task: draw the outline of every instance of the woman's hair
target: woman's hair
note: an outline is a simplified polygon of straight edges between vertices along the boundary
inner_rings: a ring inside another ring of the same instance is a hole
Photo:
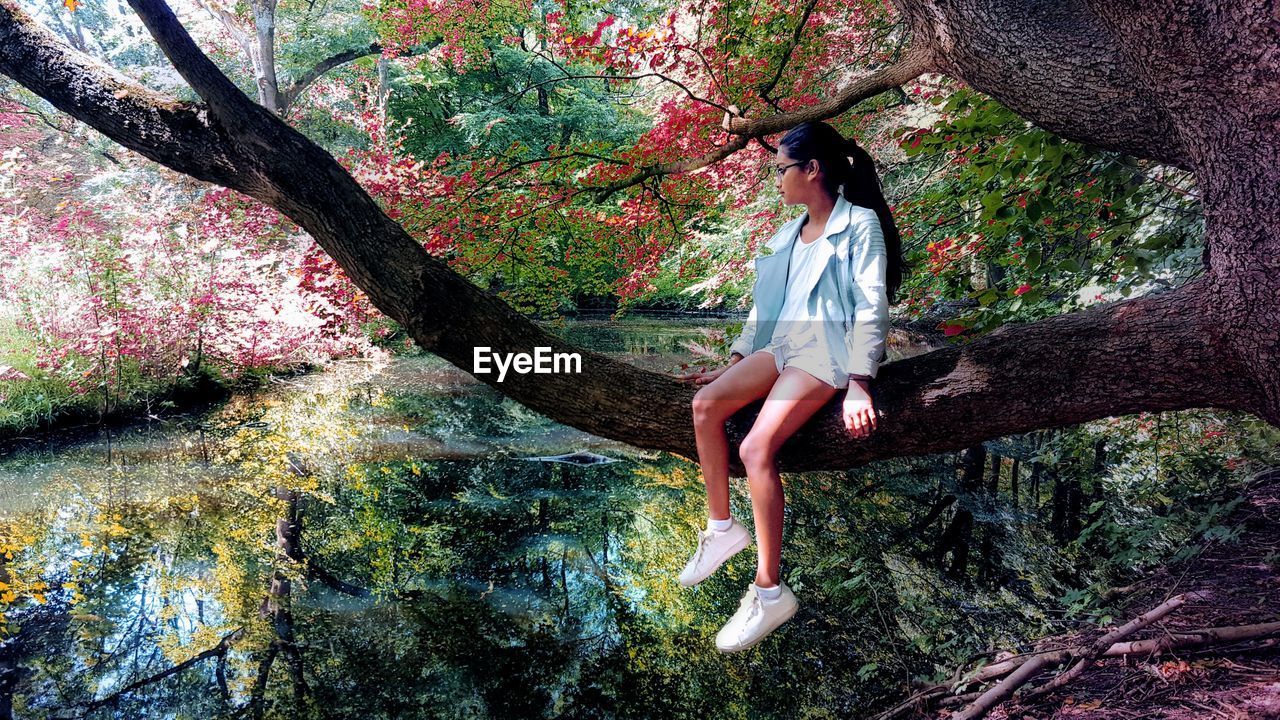
[[[900,236],[881,189],[873,161],[869,154],[852,139],[846,139],[836,130],[824,122],[805,122],[791,129],[779,142],[779,147],[785,147],[793,161],[802,162],[817,160],[823,173],[825,189],[834,196],[843,188],[843,197],[851,203],[873,210],[879,218],[888,258],[886,277],[886,286],[889,303],[894,303],[902,279],[903,267]]]

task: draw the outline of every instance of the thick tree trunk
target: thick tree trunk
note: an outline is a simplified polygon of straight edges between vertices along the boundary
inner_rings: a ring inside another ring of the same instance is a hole
[[[1072,0],[1048,4],[1034,0],[901,1],[900,6],[931,69],[946,72],[999,99],[1024,116],[1067,137],[1191,168],[1202,183],[1210,263],[1207,274],[1181,288],[1024,325],[1006,326],[975,341],[882,367],[873,391],[883,417],[871,440],[852,441],[840,423],[838,397],[785,447],[779,459],[782,470],[854,467],[875,459],[962,449],[987,439],[1132,412],[1214,407],[1250,411],[1280,426],[1280,243],[1274,230],[1280,220],[1280,134],[1277,130],[1280,57],[1274,50],[1275,22],[1261,3],[1219,2],[1192,17],[1183,6],[1104,4]],[[197,48],[161,0],[131,0],[165,53],[207,104],[192,106],[144,89],[67,49],[24,14],[15,0],[0,0],[0,71],[114,140],[178,171],[243,192],[283,212],[311,234],[384,313],[401,323],[422,347],[469,371],[478,345],[500,352],[581,352],[582,374],[477,375],[479,379],[550,418],[598,435],[693,457],[696,453],[689,407],[694,388],[566,344],[448,269],[398,227],[328,154],[240,93]],[[751,420],[749,408],[732,424],[731,439],[741,440]]]
[[[1191,4],[1162,0],[1142,4],[1093,0],[897,0],[896,4],[934,68],[1000,100],[1022,116],[1066,138],[1176,165],[1194,171],[1204,200],[1209,269],[1195,301],[1185,306],[1188,323],[1197,325],[1203,342],[1196,361],[1241,379],[1246,399],[1241,407],[1280,425],[1280,232],[1280,54],[1280,20],[1273,3],[1254,0],[1216,0]]]

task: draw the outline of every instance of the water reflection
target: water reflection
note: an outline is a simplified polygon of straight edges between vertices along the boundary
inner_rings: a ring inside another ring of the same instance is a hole
[[[904,523],[904,511],[885,502],[896,476],[883,466],[877,474],[818,473],[788,477],[790,582],[802,592],[803,614],[790,630],[746,657],[719,657],[710,641],[754,573],[754,555],[745,552],[692,592],[675,583],[704,512],[698,468],[683,459],[638,450],[552,423],[433,358],[407,358],[385,363],[350,362],[233,402],[204,416],[75,442],[22,448],[0,462],[0,718],[127,717],[745,717],[793,715],[798,703],[813,717],[844,715],[865,702],[867,669],[878,654],[897,653],[904,677],[921,668],[898,646],[903,630],[885,623],[893,598],[883,598],[880,619],[848,616],[853,603],[838,589],[871,553],[856,528]],[[701,326],[664,323],[570,325],[565,334],[601,351],[635,355],[658,369],[672,370],[689,357],[680,341],[703,338]],[[735,489],[735,514],[751,517],[744,485]],[[616,462],[552,462],[580,452]],[[906,574],[924,572],[904,560]]]

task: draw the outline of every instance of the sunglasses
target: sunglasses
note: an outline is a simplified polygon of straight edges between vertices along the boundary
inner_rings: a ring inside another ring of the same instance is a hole
[[[796,166],[808,164],[808,161],[801,161],[799,162],[795,162],[782,166],[776,166],[774,170],[778,178],[782,178],[788,169]]]

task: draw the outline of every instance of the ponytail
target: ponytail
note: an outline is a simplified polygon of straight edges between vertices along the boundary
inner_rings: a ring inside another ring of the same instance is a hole
[[[874,210],[880,223],[888,259],[886,278],[886,288],[890,304],[896,303],[896,295],[902,279],[901,238],[878,180],[873,160],[867,151],[850,138],[846,141],[845,152],[848,170],[842,181],[843,197],[852,204]]]

